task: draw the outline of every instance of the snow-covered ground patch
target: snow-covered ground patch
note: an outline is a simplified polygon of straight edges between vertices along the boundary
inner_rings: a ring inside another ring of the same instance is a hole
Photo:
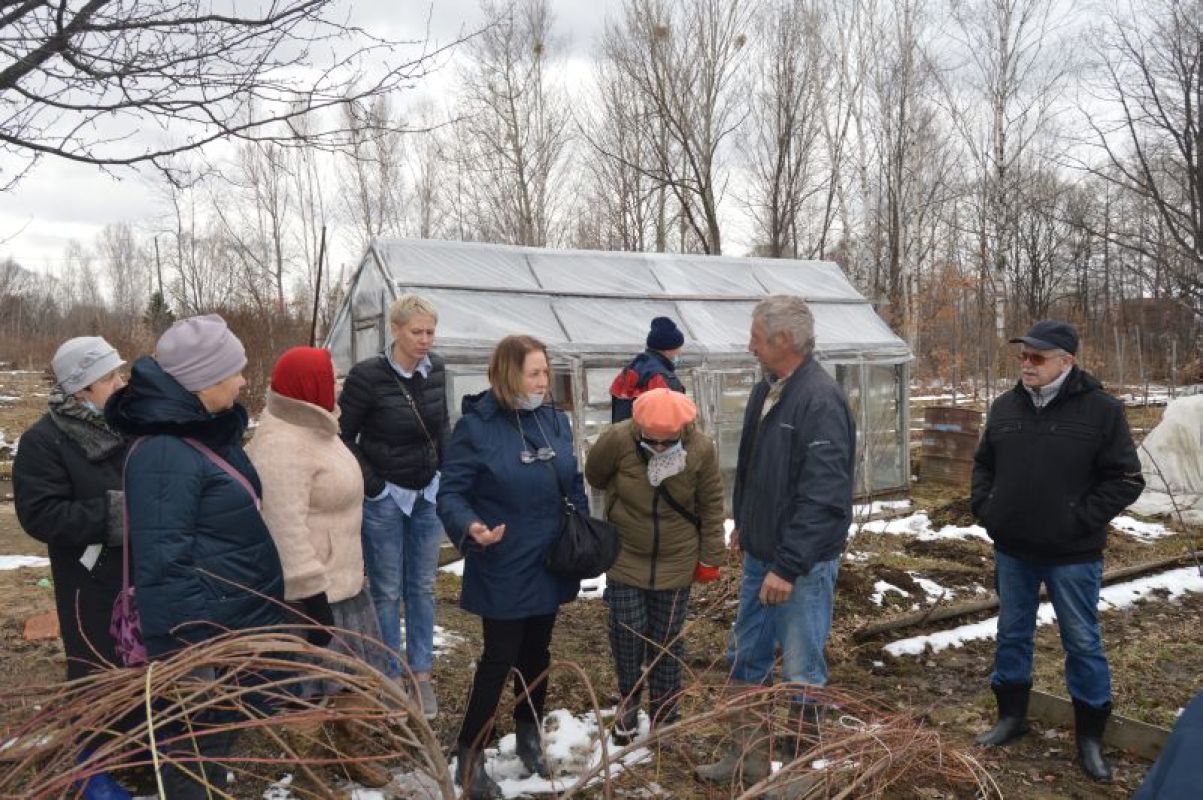
[[[8,570],[12,570],[24,567],[47,567],[50,563],[48,558],[36,556],[14,555],[4,555],[0,557],[0,571]]]
[[[904,500],[886,501],[874,501],[868,504],[853,506],[853,513],[854,518],[871,516],[890,511],[896,511],[911,508],[911,502],[908,498]]]
[[[11,395],[4,395],[0,394],[0,403],[14,403],[20,400],[20,397]]]
[[[882,580],[878,580],[874,586],[874,591],[870,598],[873,603],[879,606],[883,604],[886,593],[895,592],[903,597],[910,597],[910,593],[894,585]]]
[[[438,568],[443,572],[458,576],[462,578],[465,563],[464,559],[461,558]]]
[[[1186,567],[1102,588],[1098,606],[1101,611],[1126,608],[1155,593],[1167,593],[1170,600],[1187,593],[1203,592],[1203,576],[1196,567]],[[895,656],[923,654],[929,646],[935,652],[951,647],[959,647],[972,640],[991,639],[996,637],[998,616],[989,619],[944,631],[898,640],[885,646],[885,651]],[[1040,604],[1037,615],[1037,625],[1048,625],[1056,618],[1051,602]]]
[[[580,591],[578,595],[578,599],[601,599],[606,587],[606,578],[604,574],[596,578],[581,581]],[[460,559],[440,567],[440,571],[463,578],[464,560]]]
[[[976,538],[989,540],[985,529],[977,525],[972,525],[967,527],[945,526],[937,530],[932,528],[930,519],[926,512],[921,511],[905,517],[888,520],[876,520],[857,525],[855,523],[850,529],[850,533],[855,534],[858,530],[872,533],[913,536],[922,541],[931,541],[943,539],[965,539]]]
[[[1139,539],[1150,540],[1161,538],[1165,536],[1173,535],[1174,532],[1166,528],[1166,526],[1159,523],[1144,522],[1128,516],[1119,516],[1114,519],[1111,524],[1118,529]]]
[[[954,590],[942,586],[938,583],[930,579],[911,572],[910,574],[912,578],[924,592],[930,601],[937,601],[943,599],[951,599],[955,594]]]

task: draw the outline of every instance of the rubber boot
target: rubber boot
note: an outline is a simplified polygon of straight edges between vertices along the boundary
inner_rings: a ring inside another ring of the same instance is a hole
[[[541,726],[534,722],[526,720],[516,720],[516,751],[524,767],[529,774],[535,774],[544,779],[550,779],[550,772],[543,753],[541,738]]]
[[[1026,734],[1029,730],[1027,722],[1027,712],[1030,695],[1031,684],[1000,684],[992,686],[998,706],[998,721],[990,730],[978,736],[975,741],[980,746],[988,747],[1004,745]]]
[[[333,746],[344,756],[366,756],[379,751],[379,745],[375,743],[364,724],[348,718],[334,720],[328,727]],[[344,762],[339,767],[349,779],[367,788],[383,788],[391,783],[392,778],[387,768],[379,762],[371,761]],[[331,707],[339,712],[350,715],[364,710],[362,702],[352,695],[338,695],[331,699]]]
[[[780,740],[780,754],[783,761],[788,763],[818,744],[821,739],[820,722],[823,708],[815,703],[803,703],[791,702],[789,707],[786,736]]]
[[[298,797],[327,797],[330,793],[321,776],[322,766],[305,762],[316,757],[325,757],[323,741],[323,726],[319,720],[307,720],[286,723],[280,730],[296,763],[291,764],[292,780],[289,785],[290,792]]]
[[[611,735],[615,744],[621,747],[627,746],[637,738],[639,725],[639,700],[629,698],[620,705],[615,716],[615,720],[611,729]]]
[[[486,772],[484,754],[462,743],[457,745],[457,762],[454,779],[464,792],[463,797],[467,800],[501,800],[505,797],[499,786]]]
[[[1096,781],[1110,783],[1113,778],[1113,769],[1103,753],[1103,736],[1111,710],[1110,702],[1099,708],[1093,707],[1075,698],[1073,702],[1075,722],[1075,734],[1079,764],[1084,773]]]
[[[740,780],[746,785],[753,784],[770,775],[769,742],[764,727],[757,714],[744,708],[739,708],[731,715],[732,737],[717,762],[696,767],[695,774],[702,781],[723,784]],[[734,685],[728,688],[728,696],[741,694],[748,687],[741,685]]]

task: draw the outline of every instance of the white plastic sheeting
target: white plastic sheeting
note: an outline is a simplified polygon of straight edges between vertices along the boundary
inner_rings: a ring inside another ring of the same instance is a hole
[[[564,355],[629,353],[640,346],[652,316],[669,315],[684,329],[691,355],[702,358],[726,356],[745,360],[751,311],[757,299],[769,293],[792,293],[808,298],[815,316],[818,354],[822,360],[899,363],[909,360],[909,351],[835,265],[830,262],[590,251],[562,251],[475,243],[420,240],[380,240],[367,253],[327,339],[340,371],[382,346],[387,327],[381,316],[394,297],[408,290],[428,296],[439,308],[439,339],[442,347],[487,352],[500,337],[512,333],[530,333]]]
[[[1175,514],[1175,505],[1188,523],[1203,524],[1203,394],[1175,399],[1168,404],[1161,421],[1145,438],[1138,449],[1147,489],[1131,508],[1134,512],[1146,515]]]

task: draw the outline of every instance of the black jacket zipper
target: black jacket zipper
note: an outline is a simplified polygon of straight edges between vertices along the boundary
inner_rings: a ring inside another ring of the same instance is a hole
[[[649,589],[655,590],[656,576],[656,566],[660,545],[659,513],[658,509],[660,497],[657,491],[653,496],[652,512],[653,524],[653,544],[650,568],[650,582]]]

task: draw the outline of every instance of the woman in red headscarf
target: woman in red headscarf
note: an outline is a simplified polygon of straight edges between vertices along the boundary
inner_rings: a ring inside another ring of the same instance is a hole
[[[363,479],[357,460],[340,438],[333,366],[328,350],[298,346],[285,352],[274,367],[264,413],[247,450],[263,484],[262,514],[280,555],[285,585],[285,599],[302,610],[308,623],[336,629],[324,638],[332,649],[358,657],[382,671],[387,670],[387,651],[379,644],[380,636],[374,608],[364,582],[364,565],[360,534],[363,498]],[[365,762],[351,762],[352,778],[362,785],[378,787],[388,784],[389,775],[382,767]],[[312,699],[337,692],[338,684],[328,681],[314,681],[304,687],[303,694]],[[334,733],[355,738],[349,728]]]

